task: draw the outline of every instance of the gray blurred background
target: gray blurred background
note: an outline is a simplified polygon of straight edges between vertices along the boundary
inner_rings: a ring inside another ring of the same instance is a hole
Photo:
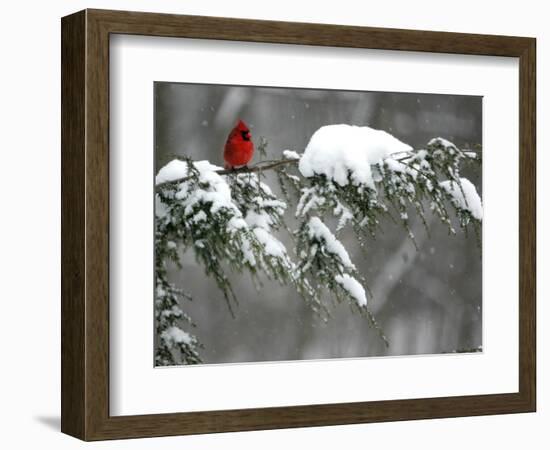
[[[343,232],[340,238],[359,270],[366,278],[373,295],[368,302],[391,345],[387,348],[365,319],[356,314],[345,304],[335,305],[328,324],[318,319],[290,287],[266,281],[263,289],[258,293],[248,277],[236,275],[230,277],[240,302],[233,320],[215,283],[206,277],[194,260],[192,251],[182,256],[183,270],[171,266],[170,279],[194,296],[194,302],[182,305],[198,326],[192,330],[205,346],[200,355],[205,363],[218,363],[441,353],[460,351],[480,350],[482,343],[482,270],[481,251],[476,244],[474,233],[449,236],[446,228],[428,215],[431,231],[428,237],[420,221],[412,222],[419,250],[415,249],[402,227],[389,221],[383,225],[385,232],[370,240],[366,255],[357,249],[356,240],[351,232]],[[249,125],[255,142],[262,136],[268,140],[268,159],[278,159],[285,148],[303,152],[313,132],[323,125],[341,123],[369,126],[387,131],[415,148],[423,147],[431,138],[440,136],[450,140],[460,147],[482,144],[482,98],[475,96],[267,88],[156,82],[155,87],[155,157],[156,171],[173,158],[185,156],[223,166],[222,150],[228,134],[239,117]],[[481,167],[465,169],[463,174],[475,184],[481,196]],[[267,182],[278,193],[276,179],[270,174]],[[284,231],[277,236],[285,243],[290,242]],[[291,224],[294,209],[290,207],[287,216]]]

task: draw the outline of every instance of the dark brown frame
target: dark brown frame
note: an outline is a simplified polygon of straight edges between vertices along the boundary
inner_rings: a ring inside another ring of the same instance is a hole
[[[536,61],[536,39],[530,38],[343,26],[98,10],[86,10],[62,18],[62,407],[61,428],[63,432],[85,440],[94,440],[252,430],[524,412],[536,411],[536,159],[535,87]],[[127,34],[360,48],[518,57],[520,77],[520,130],[519,277],[519,392],[487,395],[263,408],[252,409],[113,417],[109,415],[109,89],[109,36],[116,33]]]

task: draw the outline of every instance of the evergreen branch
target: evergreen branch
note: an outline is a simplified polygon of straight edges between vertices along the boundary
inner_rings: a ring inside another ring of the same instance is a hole
[[[375,316],[387,296],[369,288],[358,272],[343,244],[338,239],[338,232],[350,224],[362,249],[366,238],[383,231],[379,218],[387,214],[397,223],[401,222],[415,246],[420,248],[409,225],[409,214],[412,207],[429,230],[425,214],[428,209],[454,232],[448,206],[453,208],[463,230],[472,224],[479,240],[481,200],[474,189],[468,196],[463,184],[469,181],[460,177],[460,164],[468,159],[480,162],[476,155],[471,155],[439,137],[430,141],[425,149],[392,153],[372,166],[373,175],[371,183],[358,183],[353,178],[353,168],[349,169],[347,183],[341,185],[332,177],[322,173],[307,177],[289,173],[301,159],[293,152],[275,160],[261,160],[251,167],[212,170],[212,165],[205,160],[196,165],[189,157],[176,163],[181,178],[156,184],[158,207],[156,214],[156,323],[159,340],[156,357],[157,365],[188,364],[201,363],[199,349],[203,347],[198,338],[183,329],[195,325],[180,307],[181,300],[192,298],[168,281],[165,263],[170,260],[179,264],[180,253],[192,248],[196,259],[208,276],[212,277],[222,292],[233,317],[232,303],[237,305],[237,299],[226,272],[248,273],[261,283],[260,275],[284,285],[291,283],[299,294],[325,321],[330,314],[323,298],[326,291],[334,302],[349,301],[352,308],[357,307],[388,348],[389,343]],[[294,262],[275,233],[281,229],[288,229],[284,212],[291,203],[287,185],[298,198],[295,214],[300,226],[291,236],[298,261]],[[263,171],[275,169],[286,202],[281,201],[262,180]],[[328,216],[339,220],[334,232],[322,222]],[[366,308],[367,298],[380,298],[371,310]],[[265,157],[265,143],[257,149],[261,158]],[[394,218],[389,209],[394,208],[399,217]]]
[[[246,166],[230,169],[221,169],[213,172],[219,175],[225,175],[245,173],[252,173],[261,172],[278,168],[285,165],[298,163],[301,159],[293,158],[288,159],[270,160],[264,160],[259,162],[255,165],[250,167]],[[192,176],[188,176],[177,179],[156,184],[156,190],[163,188],[165,186],[184,182],[190,180]],[[407,156],[395,158],[396,161],[404,164],[411,158],[412,152],[395,152],[387,156],[389,157],[406,153]]]

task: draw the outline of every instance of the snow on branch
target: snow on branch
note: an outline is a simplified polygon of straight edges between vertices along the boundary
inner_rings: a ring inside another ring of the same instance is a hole
[[[364,127],[356,127],[345,125],[334,125],[321,128],[312,137],[299,164],[300,174],[305,178],[296,213],[299,218],[315,213],[324,215],[331,213],[339,218],[339,229],[351,222],[358,236],[367,233],[374,236],[381,216],[387,214],[403,224],[413,239],[408,220],[411,207],[425,223],[426,201],[431,209],[454,233],[445,200],[453,200],[447,185],[439,182],[448,178],[461,187],[464,179],[460,177],[460,167],[463,162],[476,160],[476,153],[461,151],[453,144],[441,138],[432,139],[424,149],[415,150],[385,132]],[[454,199],[452,203],[463,227],[472,222],[476,228],[480,223],[482,215],[477,211],[466,208]],[[476,204],[481,210],[481,201]],[[475,195],[475,187],[471,186]]]
[[[347,274],[337,275],[334,280],[346,291],[357,303],[361,307],[367,307],[367,298],[364,287],[354,278]]]
[[[334,235],[328,227],[323,223],[319,217],[314,216],[303,222],[296,234],[296,251],[299,258],[298,270],[302,277],[307,277],[319,292],[327,288],[339,301],[342,296],[347,297],[361,306],[366,306],[367,303],[363,288],[363,295],[358,294],[358,289],[350,289],[351,286],[361,285],[354,277],[358,277],[355,266],[352,261],[348,252],[343,245]],[[344,288],[343,292],[338,288]]]
[[[448,180],[440,182],[440,186],[451,196],[453,202],[457,209],[462,210],[470,214],[474,218],[481,221],[482,220],[483,212],[481,200],[474,185],[467,178],[460,178],[459,182]]]
[[[304,233],[307,234],[308,247],[308,251],[300,252],[301,260],[305,263],[303,267],[308,267],[315,265],[319,267],[323,267],[329,264],[336,264],[338,272],[342,272],[344,269],[355,270],[355,267],[351,260],[348,253],[344,247],[335,237],[327,226],[317,217],[311,217],[308,222],[305,222],[305,228]],[[326,258],[330,261],[323,262],[319,261],[315,261],[315,258]]]

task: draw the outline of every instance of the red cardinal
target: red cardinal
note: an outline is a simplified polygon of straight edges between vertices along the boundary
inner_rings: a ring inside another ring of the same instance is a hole
[[[252,158],[254,153],[254,145],[251,138],[249,127],[241,120],[240,120],[230,133],[226,142],[224,150],[224,167],[227,169],[232,169],[241,166],[246,166]]]

